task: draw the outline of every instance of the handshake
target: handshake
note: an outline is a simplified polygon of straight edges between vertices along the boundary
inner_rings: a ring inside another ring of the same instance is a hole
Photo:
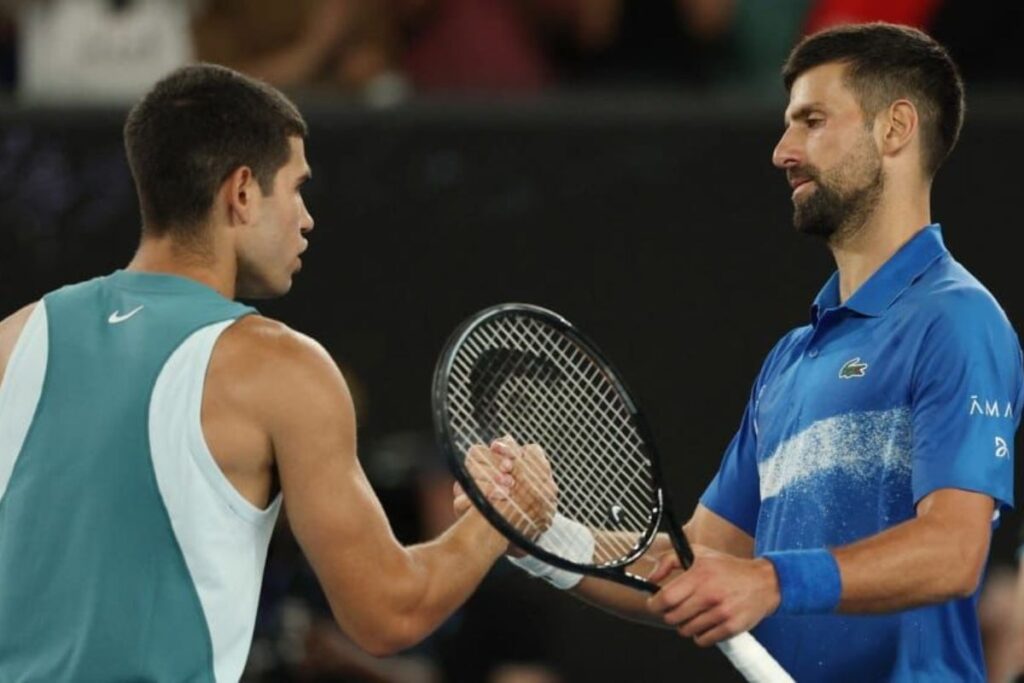
[[[474,445],[467,451],[463,465],[465,470],[490,507],[517,533],[533,543],[551,528],[557,508],[559,491],[550,463],[543,449],[537,444],[520,445],[509,435],[491,442],[490,446]],[[468,496],[461,484],[455,483],[453,508],[457,517],[463,514],[472,506]]]

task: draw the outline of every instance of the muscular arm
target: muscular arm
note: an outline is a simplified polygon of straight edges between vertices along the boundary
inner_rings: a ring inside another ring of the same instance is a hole
[[[469,596],[496,559],[505,551],[507,543],[475,512],[466,515],[436,541],[407,548],[398,543],[357,459],[353,404],[344,380],[329,355],[312,340],[285,329],[263,330],[253,369],[259,376],[254,409],[271,440],[290,525],[323,587],[339,625],[364,649],[379,656],[410,647],[434,629]]]
[[[987,495],[955,489],[940,489],[923,498],[918,505],[915,518],[861,541],[833,550],[840,569],[843,587],[839,611],[851,613],[869,613],[895,611],[972,595],[977,588],[988,552],[993,511],[993,499]]]
[[[891,612],[968,596],[977,588],[989,546],[993,501],[989,496],[957,489],[940,489],[920,500],[915,518],[860,541],[832,550],[841,571],[842,589],[839,611],[849,613]],[[699,645],[709,645],[740,632],[749,630],[775,609],[780,599],[777,578],[766,559],[742,561],[722,556],[710,555],[698,558],[691,570],[674,577],[650,602],[650,608],[685,637],[694,637]]]

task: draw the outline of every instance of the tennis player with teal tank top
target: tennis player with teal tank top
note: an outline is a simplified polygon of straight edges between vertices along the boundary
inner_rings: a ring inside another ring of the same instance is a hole
[[[237,678],[248,651],[267,546],[279,505],[258,512],[231,488],[202,444],[199,420],[204,376],[214,342],[227,325],[252,311],[191,280],[170,276],[122,272],[50,293],[34,310],[9,364],[3,395],[19,396],[17,406],[0,402],[0,634],[0,680],[18,680],[18,673],[39,680],[58,680],[64,672],[87,671],[91,680],[213,681],[215,665]],[[225,604],[233,606],[208,624],[206,616]]]
[[[290,290],[314,225],[299,188],[311,175],[305,156],[306,124],[292,103],[275,89],[223,67],[192,64],[164,77],[128,114],[124,139],[143,217],[139,248],[126,270],[56,291],[0,320],[0,683],[153,682],[233,683],[241,677],[248,655],[269,539],[285,498],[291,528],[318,578],[338,624],[355,643],[378,657],[410,648],[440,625],[466,600],[509,545],[479,513],[469,511],[436,540],[407,548],[398,542],[358,460],[352,395],[328,352],[315,341],[234,301],[282,296]],[[521,490],[505,493],[524,510],[541,504]]]

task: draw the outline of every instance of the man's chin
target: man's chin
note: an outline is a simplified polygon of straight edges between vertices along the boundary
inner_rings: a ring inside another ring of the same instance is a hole
[[[801,220],[796,216],[794,216],[794,227],[795,231],[801,234],[826,240],[831,238],[835,234],[836,230],[834,226],[823,224],[824,223]]]

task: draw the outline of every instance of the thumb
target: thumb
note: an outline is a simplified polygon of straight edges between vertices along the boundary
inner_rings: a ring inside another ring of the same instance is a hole
[[[653,571],[648,575],[648,580],[654,583],[659,583],[669,576],[672,572],[681,567],[681,563],[673,550],[665,553],[658,558],[657,564]]]

